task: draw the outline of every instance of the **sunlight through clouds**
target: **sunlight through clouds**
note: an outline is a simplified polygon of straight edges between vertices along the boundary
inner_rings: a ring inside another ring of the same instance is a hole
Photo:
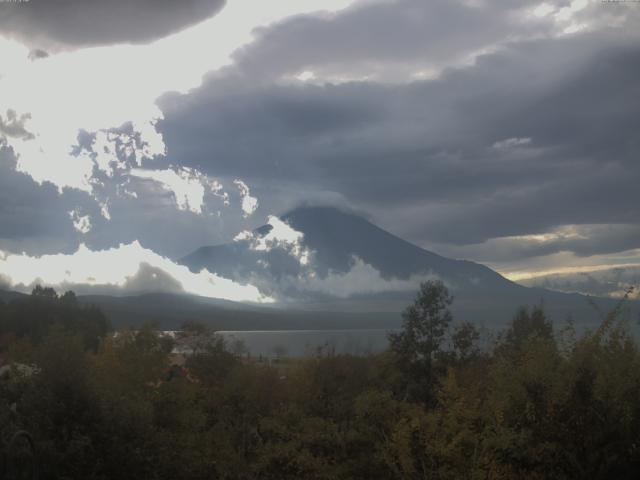
[[[134,177],[155,181],[168,191],[172,192],[176,201],[178,208],[182,210],[187,210],[197,214],[201,214],[203,209],[205,192],[205,186],[208,182],[203,182],[203,175],[193,169],[182,167],[174,169],[156,170],[132,169],[130,175]]]
[[[28,49],[12,41],[2,40],[0,47],[3,58],[0,81],[0,113],[12,110],[20,115],[29,114],[30,118],[25,126],[36,137],[31,140],[8,138],[7,142],[18,158],[18,170],[28,174],[38,183],[51,182],[60,189],[71,188],[92,193],[93,167],[110,173],[112,162],[105,158],[99,142],[93,145],[97,149],[82,155],[74,155],[80,129],[100,136],[129,122],[139,136],[142,148],[140,163],[166,153],[164,142],[155,125],[163,116],[155,102],[163,93],[172,91],[185,93],[201,84],[203,75],[230,63],[233,51],[252,40],[254,28],[294,15],[317,10],[338,10],[350,5],[350,0],[288,2],[281,0],[265,4],[240,0],[232,2],[218,15],[196,26],[147,45],[120,45],[91,48],[62,53],[30,61]],[[206,46],[206,55],[194,54],[201,51]]]
[[[132,243],[107,250],[93,251],[82,244],[74,254],[45,255],[40,257],[32,257],[25,255],[0,254],[0,278],[7,282],[11,288],[28,291],[33,286],[40,283],[60,289],[73,288],[79,292],[83,292],[83,286],[92,288],[95,293],[100,291],[126,293],[135,293],[163,291],[173,293],[187,293],[207,297],[238,301],[269,303],[272,299],[261,294],[255,286],[243,285],[203,270],[198,273],[193,273],[186,267],[177,264],[143,247],[136,241]]]
[[[229,64],[233,51],[253,40],[253,29],[294,15],[321,10],[339,10],[351,4],[353,0],[319,0],[257,2],[237,0],[228,4],[220,14],[193,27],[146,45],[111,45],[45,55],[32,55],[26,46],[0,37],[0,118],[22,123],[10,127],[27,133],[13,136],[2,128],[0,140],[15,153],[17,171],[27,174],[38,184],[52,183],[62,195],[65,188],[89,193],[98,204],[102,218],[111,221],[111,195],[124,195],[136,202],[139,194],[124,187],[131,177],[153,181],[172,193],[178,209],[202,215],[207,193],[219,197],[227,206],[230,198],[219,181],[211,179],[196,169],[183,167],[153,169],[152,162],[168,153],[157,124],[164,116],[155,101],[166,92],[186,93],[201,84],[203,75]],[[177,281],[185,292],[233,300],[268,301],[254,287],[240,285],[205,271],[195,275],[135,242],[115,249],[93,252],[83,245],[74,255],[55,255],[43,257],[7,256],[0,265],[0,271],[11,285],[29,285],[39,280],[52,285],[72,284],[109,285],[124,289],[144,263],[160,269]],[[239,190],[242,215],[247,218],[258,208],[258,202],[242,179],[235,182]],[[74,229],[83,236],[92,230],[91,218],[77,208],[69,212]],[[80,134],[90,137],[90,143],[81,143]],[[116,183],[114,190],[107,182]]]

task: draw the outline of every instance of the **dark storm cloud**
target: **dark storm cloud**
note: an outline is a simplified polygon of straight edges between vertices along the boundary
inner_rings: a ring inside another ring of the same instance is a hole
[[[470,244],[500,236],[539,233],[567,224],[640,223],[640,212],[633,204],[640,175],[637,157],[640,102],[636,83],[640,75],[640,49],[615,32],[593,34],[513,43],[496,53],[483,56],[471,67],[447,71],[439,80],[401,85],[366,83],[318,86],[252,86],[239,68],[227,77],[212,78],[201,90],[187,97],[167,97],[162,104],[167,118],[161,125],[171,154],[194,166],[229,175],[248,175],[263,182],[294,181],[308,186],[307,190],[335,191],[353,204],[370,212],[388,228],[421,244],[443,243]],[[566,245],[581,255],[613,250],[604,242],[582,253],[578,245]]]
[[[32,46],[45,48],[49,46],[66,48],[117,43],[137,43],[150,41],[180,30],[214,15],[224,4],[224,0],[32,0],[28,2],[0,2],[0,33],[18,38]]]
[[[286,73],[296,73],[308,69],[325,77],[350,78],[373,74],[376,78],[403,79],[423,66],[436,66],[463,59],[470,54],[493,45],[518,31],[518,35],[539,34],[552,29],[552,24],[543,20],[524,22],[518,11],[536,4],[530,1],[493,2],[474,6],[451,0],[398,0],[390,1],[364,2],[338,15],[304,16],[257,31],[258,40],[237,52],[235,56],[241,70],[246,74],[264,80]]]
[[[369,1],[335,14],[296,17],[255,32],[258,40],[234,54],[235,63],[222,71],[212,73],[202,86],[186,95],[170,94],[159,101],[166,118],[159,124],[170,154],[147,168],[167,168],[170,164],[196,167],[229,185],[237,178],[247,182],[262,206],[254,217],[244,222],[236,198],[228,216],[201,216],[178,210],[169,191],[139,186],[138,199],[110,194],[111,222],[102,218],[95,200],[84,194],[70,202],[69,191],[58,197],[49,184],[37,195],[37,185],[2,175],[4,231],[15,241],[56,236],[74,245],[83,240],[92,248],[105,248],[139,239],[144,246],[177,258],[202,245],[227,241],[241,229],[257,226],[268,213],[280,213],[301,202],[341,204],[370,213],[374,222],[419,244],[449,247],[451,252],[487,242],[484,257],[519,259],[568,251],[585,256],[639,248],[637,192],[639,178],[640,59],[638,9],[617,5],[589,5],[575,21],[588,21],[595,28],[576,35],[554,36],[563,27],[550,18],[523,17],[523,8],[533,8],[538,2],[505,0],[486,2],[400,0],[387,2]],[[13,17],[0,16],[0,31],[72,47],[128,41],[141,42],[156,38],[212,15],[222,2],[31,2],[27,11],[0,2],[0,9]],[[520,240],[517,245],[494,242],[497,237],[536,234],[579,223],[585,238],[560,238],[543,244]],[[82,237],[74,230],[66,213],[76,205],[92,219],[93,230]],[[5,117],[0,127],[5,135],[20,134],[20,119]],[[306,69],[316,75],[315,85],[290,80]],[[108,193],[116,189],[117,179],[104,179]],[[613,28],[606,27],[616,14],[626,17]],[[44,239],[32,251],[52,251]],[[421,81],[419,73],[438,75],[436,80]],[[611,232],[596,225],[617,224]],[[126,9],[149,13],[140,17]],[[469,61],[479,51],[489,52]]]

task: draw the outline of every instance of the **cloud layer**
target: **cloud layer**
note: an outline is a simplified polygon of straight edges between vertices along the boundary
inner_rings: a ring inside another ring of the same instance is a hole
[[[35,0],[24,2],[0,2],[0,33],[18,38],[34,47],[45,48],[73,48],[118,43],[134,43],[147,42],[175,32],[195,23],[200,22],[213,15],[224,5],[224,0],[182,0],[178,1],[162,0],[50,0],[42,1]]]
[[[602,32],[583,36],[539,39],[513,43],[496,52],[479,57],[474,66],[446,72],[437,80],[390,85],[369,82],[332,85],[246,86],[227,78],[215,78],[188,97],[167,99],[162,106],[166,117],[159,126],[169,146],[187,164],[202,156],[194,145],[225,162],[215,162],[216,170],[226,175],[251,175],[266,183],[285,180],[306,185],[308,191],[334,190],[353,204],[371,212],[386,227],[421,244],[472,244],[499,237],[544,233],[565,225],[625,223],[635,225],[639,221],[637,209],[629,206],[639,178],[635,133],[637,76],[640,71],[640,50]],[[199,136],[194,132],[207,132],[206,139]],[[245,132],[240,138],[232,134],[238,131]]]
[[[446,255],[482,260],[506,272],[553,266],[638,261],[640,216],[635,199],[640,175],[638,131],[640,56],[640,9],[630,4],[579,0],[528,1],[314,0],[259,2],[236,0],[223,6],[220,1],[157,2],[57,2],[0,3],[0,222],[0,249],[17,254],[74,253],[82,242],[93,252],[139,242],[163,257],[178,258],[200,246],[228,242],[240,232],[256,227],[262,219],[301,203],[332,203],[368,212],[376,223],[405,238]]]
[[[627,294],[632,286],[633,288],[629,298],[640,299],[640,265],[596,268],[580,272],[551,274],[520,281],[524,285],[544,288],[566,292],[575,292],[594,296],[619,298]]]

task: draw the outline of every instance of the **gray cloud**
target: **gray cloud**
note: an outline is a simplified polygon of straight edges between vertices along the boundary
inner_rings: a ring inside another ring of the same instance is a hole
[[[33,47],[48,48],[66,48],[117,43],[137,43],[150,41],[180,30],[214,15],[224,4],[224,0],[64,0],[32,0],[28,2],[0,2],[0,33],[19,38]]]
[[[241,70],[246,75],[263,80],[273,78],[283,74],[295,74],[308,69],[322,78],[369,78],[404,81],[419,70],[439,69],[456,62],[464,61],[471,55],[494,46],[515,34],[525,37],[529,35],[547,33],[553,29],[553,23],[547,20],[527,21],[518,13],[527,7],[531,8],[537,3],[532,1],[488,2],[473,6],[467,2],[444,0],[397,0],[364,2],[339,15],[304,16],[270,27],[257,30],[258,41],[238,51],[235,56]]]
[[[0,249],[19,253],[23,252],[54,253],[61,251],[70,251],[74,248],[73,239],[75,235],[73,226],[67,212],[73,208],[73,204],[85,195],[73,195],[63,198],[53,185],[46,184],[39,186],[29,176],[15,172],[15,160],[9,150],[0,143]]]
[[[24,124],[30,118],[29,114],[18,115],[14,110],[8,110],[4,116],[0,112],[0,140],[2,135],[20,138],[27,140],[35,138],[32,133],[26,130]]]
[[[607,30],[587,34],[514,42],[494,53],[481,56],[473,66],[448,71],[437,80],[396,85],[369,82],[332,85],[255,86],[239,70],[211,78],[202,89],[186,97],[168,96],[162,103],[166,118],[161,126],[171,153],[189,164],[230,175],[250,175],[262,183],[295,182],[308,186],[306,191],[334,191],[351,204],[368,211],[386,227],[421,244],[473,244],[497,237],[541,233],[566,224],[640,224],[638,210],[632,203],[640,176],[637,160],[638,99],[636,78],[640,75],[640,49],[623,34]],[[582,252],[578,244],[563,245],[581,255],[618,248],[599,238],[599,246]],[[529,143],[507,142],[499,149],[493,145],[512,138],[529,138]],[[293,203],[304,200],[304,195],[289,199]]]
[[[341,204],[367,212],[384,227],[423,246],[503,261],[567,252],[587,256],[638,248],[639,211],[634,202],[640,175],[638,129],[640,59],[638,10],[627,6],[591,5],[576,16],[575,22],[589,22],[592,28],[578,34],[557,36],[560,26],[551,19],[524,19],[521,10],[538,4],[530,1],[471,2],[401,0],[390,2],[363,2],[338,14],[297,17],[255,32],[258,40],[235,54],[235,65],[211,74],[202,87],[184,95],[170,94],[158,101],[166,117],[159,124],[170,154],[155,166],[183,165],[197,168],[227,183],[239,178],[248,183],[261,205],[253,219],[243,220],[236,200],[221,216],[200,216],[177,210],[171,194],[148,183],[138,185],[138,199],[110,194],[112,221],[102,220],[95,202],[77,197],[83,213],[92,216],[93,230],[81,238],[67,219],[69,192],[50,201],[53,188],[45,185],[46,199],[6,193],[5,218],[15,239],[51,235],[101,248],[136,239],[163,254],[179,257],[200,245],[225,242],[241,229],[257,226],[268,213],[280,213],[301,202]],[[69,27],[55,15],[44,20],[14,7],[12,20],[0,19],[0,31],[8,26],[24,35],[41,28],[41,38],[72,46],[127,41],[146,41],[212,14],[220,3],[200,2],[192,10],[183,3],[154,2],[148,23],[114,22],[126,8],[147,9],[149,1],[128,7],[119,2],[84,2],[80,8],[94,9],[85,22]],[[541,245],[529,242],[506,246],[499,237],[546,233],[568,224],[581,226],[585,239],[561,239]],[[30,202],[43,210],[30,220],[18,211]],[[290,78],[307,69],[318,77],[308,84]],[[105,179],[105,190],[115,189],[121,178]],[[419,71],[437,74],[436,79],[420,80]],[[369,80],[329,83],[322,80],[365,79]],[[105,21],[113,32],[91,23]],[[13,119],[14,135],[20,123]],[[59,207],[65,215],[51,213]],[[23,186],[32,195],[34,186]]]
[[[640,266],[628,266],[626,267],[618,267],[597,271],[566,274],[559,274],[547,275],[519,282],[524,285],[551,289],[566,292],[574,292],[603,297],[622,297],[632,286],[631,298],[640,299]]]
[[[177,209],[174,195],[153,182],[131,179],[117,174],[111,178],[104,175],[98,177],[103,185],[95,187],[99,198],[109,198],[108,207],[111,219],[103,218],[100,205],[92,195],[72,189],[64,189],[61,194],[53,184],[45,182],[39,186],[30,176],[15,171],[15,159],[11,150],[0,143],[0,250],[18,254],[24,252],[32,256],[60,253],[73,253],[81,242],[93,250],[106,249],[138,240],[143,246],[165,256],[178,258],[205,244],[214,244],[228,242],[241,230],[254,227],[265,219],[266,214],[259,209],[255,219],[243,219],[240,194],[233,184],[234,178],[217,178],[229,193],[229,205],[225,205],[221,198],[210,195],[205,197],[206,207],[202,215]],[[75,229],[70,214],[74,210],[81,216],[89,216],[92,229],[84,234]],[[136,193],[137,198],[125,193],[124,190]]]
[[[602,224],[565,227],[559,230],[547,232],[540,232],[534,236],[493,238],[479,244],[461,245],[440,244],[436,248],[447,256],[458,257],[467,256],[482,262],[504,265],[526,258],[551,256],[565,252],[570,252],[577,261],[581,258],[625,252],[640,248],[640,224]],[[553,261],[545,267],[553,269]]]

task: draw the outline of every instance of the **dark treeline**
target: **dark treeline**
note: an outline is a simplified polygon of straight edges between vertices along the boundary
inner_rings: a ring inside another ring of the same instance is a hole
[[[16,410],[21,425],[35,437],[43,479],[469,479],[634,479],[640,476],[640,358],[638,347],[617,310],[603,317],[601,328],[577,336],[570,324],[555,330],[540,308],[518,310],[508,328],[497,336],[490,349],[479,347],[480,335],[472,323],[455,324],[448,310],[452,299],[441,282],[426,282],[404,314],[403,330],[390,336],[390,348],[383,354],[363,358],[320,351],[315,358],[282,360],[268,365],[242,356],[239,348],[227,348],[222,339],[201,343],[183,367],[168,368],[173,341],[159,335],[151,326],[109,334],[105,317],[97,309],[80,306],[71,293],[59,297],[51,290],[38,288],[30,298],[0,305],[0,354],[6,364],[31,366],[7,377],[0,385],[0,411]],[[205,327],[190,324],[183,335],[208,336]]]
[[[69,291],[59,297],[54,289],[36,286],[29,298],[25,300],[15,300],[5,305],[0,299],[0,349],[5,350],[10,347],[16,339],[26,340],[35,345],[39,344],[50,334],[52,326],[80,336],[84,345],[88,350],[97,351],[100,341],[105,338],[109,328],[109,322],[103,313],[97,308],[93,306],[81,306],[78,302],[75,294]]]

